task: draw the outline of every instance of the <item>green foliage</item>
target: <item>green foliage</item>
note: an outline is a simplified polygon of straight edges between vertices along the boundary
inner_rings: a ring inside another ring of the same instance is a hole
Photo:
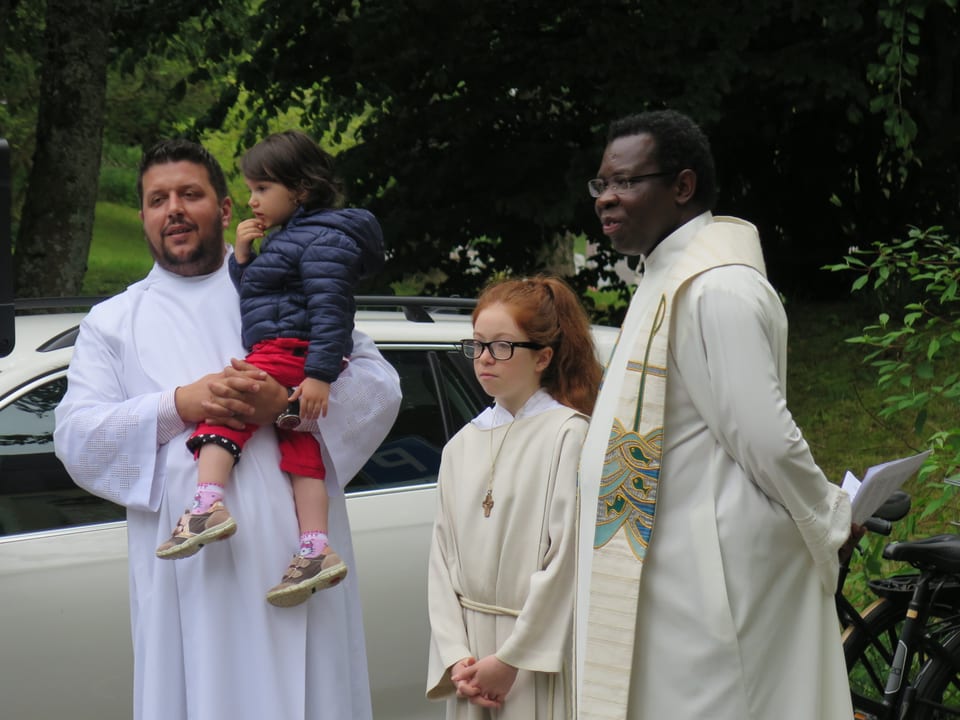
[[[7,140],[11,150],[12,194],[12,212],[15,236],[21,207],[26,190],[26,180],[34,150],[39,90],[39,63],[35,55],[42,44],[43,22],[43,8],[33,3],[16,2],[7,13],[0,14],[0,136]]]
[[[136,183],[141,152],[139,147],[113,143],[106,140],[103,147],[100,177],[98,191],[98,201],[120,204],[135,209],[139,208],[136,190]]]
[[[840,256],[846,247],[904,224],[931,225],[956,203],[960,173],[952,79],[960,75],[960,25],[956,21],[956,0],[885,0],[866,6],[844,0],[754,0],[689,8],[669,2],[463,0],[282,2],[278,0],[215,0],[209,2],[117,0],[112,25],[113,53],[105,136],[108,143],[140,149],[160,136],[182,134],[217,143],[226,171],[242,149],[271,129],[296,123],[333,148],[348,140],[338,159],[353,204],[369,206],[383,221],[392,255],[383,283],[393,286],[425,267],[437,268],[423,287],[429,292],[474,293],[482,279],[450,257],[450,249],[483,237],[500,238],[492,259],[498,269],[529,273],[542,268],[543,249],[572,234],[600,235],[583,182],[596,171],[608,121],[629,112],[668,106],[689,112],[703,124],[713,142],[721,184],[719,212],[743,216],[759,225],[772,280],[790,295],[824,293],[812,271]],[[32,153],[38,38],[43,28],[43,4],[18,2],[0,21],[0,133],[13,138],[16,192],[22,189]],[[580,291],[601,286],[627,297],[612,270],[615,253],[602,241],[597,262],[574,281]],[[106,165],[103,196],[123,201],[124,165]],[[240,215],[245,213],[243,184],[231,185]]]
[[[134,208],[138,208],[138,200],[136,190],[137,170],[133,167],[103,166],[101,169],[97,200],[121,204]]]
[[[194,125],[197,119],[206,115],[217,99],[231,88],[238,57],[220,53],[221,36],[236,36],[255,4],[255,0],[216,0],[202,3],[174,0],[163,3],[144,3],[139,0],[120,0],[117,4],[113,33],[116,56],[111,66],[106,130],[107,139],[117,144],[144,148],[163,138],[181,135],[199,139]]]
[[[907,488],[913,498],[913,512],[895,526],[893,539],[904,539],[948,531],[947,523],[958,519],[958,491],[951,477],[960,467],[960,381],[956,359],[960,336],[960,248],[939,226],[923,230],[911,227],[906,239],[873,243],[870,249],[853,248],[842,262],[828,267],[834,271],[853,271],[858,274],[852,285],[854,293],[870,293],[886,311],[879,312],[875,323],[864,326],[862,333],[848,339],[849,344],[865,354],[865,360],[875,372],[876,388],[881,394],[878,419],[898,425],[935,451]],[[901,569],[882,558],[881,553],[889,538],[867,536],[863,542],[862,564],[850,575],[850,588],[866,599],[866,579]]]
[[[109,75],[105,139],[114,144],[142,149],[163,138],[184,134],[183,125],[206,111],[222,90],[224,83],[208,80],[186,84],[185,78],[189,77],[196,67],[196,59],[189,56],[170,53],[166,55],[151,55],[141,59],[129,72],[121,70],[123,58],[112,65]]]
[[[889,392],[878,387],[875,368],[863,362],[864,345],[845,341],[873,321],[877,313],[858,297],[872,291],[872,278],[867,289],[836,304],[790,302],[787,307],[790,325],[788,380],[789,406],[818,463],[829,478],[838,483],[847,469],[861,478],[869,466],[926,449],[928,439],[914,433],[914,415],[883,413]],[[867,587],[868,578],[904,571],[901,565],[882,559],[882,550],[889,541],[911,539],[954,530],[949,522],[960,519],[960,495],[925,469],[923,474],[908,481],[904,489],[912,496],[913,511],[896,525],[890,538],[868,534],[863,540],[845,587],[845,593],[857,607],[866,607],[874,597]],[[940,424],[960,426],[960,405],[954,403],[936,410]],[[856,260],[862,262],[868,258],[857,253]],[[859,276],[862,267],[854,264]]]
[[[867,65],[867,79],[876,90],[869,106],[871,111],[882,116],[885,134],[893,146],[897,170],[896,179],[900,184],[906,179],[909,165],[918,161],[914,146],[919,129],[908,99],[918,78],[921,64],[924,60],[924,49],[921,45],[923,23],[929,9],[948,10],[956,23],[957,0],[884,0],[878,10],[878,21],[887,36],[877,47],[877,60]],[[931,59],[928,52],[926,62]]]
[[[237,104],[248,142],[262,135],[270,119],[292,108],[301,109],[304,128],[334,141],[359,121],[358,142],[339,157],[354,203],[369,206],[383,222],[392,254],[385,281],[388,285],[426,266],[440,270],[444,281],[430,292],[474,293],[479,279],[449,258],[449,250],[480,237],[501,238],[494,257],[497,268],[524,274],[540,269],[541,250],[569,233],[599,235],[584,181],[595,173],[609,120],[628,113],[666,106],[689,112],[702,123],[713,141],[721,182],[720,212],[744,216],[760,226],[771,275],[778,287],[813,292],[823,284],[809,281],[813,270],[838,257],[854,241],[909,222],[925,222],[956,197],[956,136],[947,93],[936,91],[958,72],[956,30],[942,21],[953,0],[921,0],[927,11],[917,18],[912,3],[888,0],[881,11],[844,0],[790,2],[746,0],[735,8],[717,3],[690,9],[662,0],[644,3],[535,0],[443,0],[298,3],[264,0],[245,26],[216,34],[214,62],[249,53],[217,104],[204,118],[207,127],[217,127]],[[887,122],[889,108],[896,107],[916,162],[891,193],[890,134],[900,127]],[[611,270],[615,257],[603,242],[600,258],[582,279],[584,288],[618,281]],[[902,9],[908,17],[896,39],[889,18]]]
[[[911,228],[905,240],[875,241],[869,249],[852,248],[842,262],[828,267],[832,271],[853,270],[859,274],[853,284],[853,292],[869,290],[882,295],[905,298],[901,316],[881,311],[876,323],[866,326],[861,334],[848,340],[864,349],[866,362],[876,370],[878,388],[886,393],[880,417],[908,417],[916,434],[925,437],[927,443],[935,452],[919,474],[921,479],[948,477],[960,469],[960,423],[956,417],[960,396],[960,375],[956,360],[960,346],[960,253],[957,242],[936,226],[925,230]],[[926,513],[934,512],[939,508],[927,506]]]

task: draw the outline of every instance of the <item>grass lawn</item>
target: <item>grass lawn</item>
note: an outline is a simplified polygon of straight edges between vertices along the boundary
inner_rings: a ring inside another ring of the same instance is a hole
[[[92,296],[111,295],[123,290],[133,280],[143,277],[150,270],[153,262],[144,237],[137,210],[112,203],[99,202],[96,208],[92,245],[88,260],[88,266],[83,285],[83,294]]]
[[[788,378],[788,403],[818,462],[832,480],[839,481],[847,468],[860,478],[870,465],[925,450],[927,444],[913,430],[913,418],[888,419],[879,417],[883,396],[877,388],[874,369],[862,363],[863,347],[845,342],[845,338],[858,334],[861,328],[875,320],[854,302],[787,305],[790,327]],[[960,424],[960,407],[942,404],[931,407],[928,426],[935,424],[954,426]],[[946,486],[938,480],[928,481],[922,488],[915,479],[909,481],[907,489],[919,500],[943,492]],[[923,530],[931,532],[949,531],[949,526],[923,523]]]
[[[839,481],[847,468],[860,478],[868,466],[926,449],[906,423],[899,425],[878,417],[882,399],[875,387],[876,378],[872,368],[862,363],[863,348],[844,341],[855,334],[871,320],[852,303],[786,304],[790,322],[788,368],[788,403],[818,462],[831,479]]]

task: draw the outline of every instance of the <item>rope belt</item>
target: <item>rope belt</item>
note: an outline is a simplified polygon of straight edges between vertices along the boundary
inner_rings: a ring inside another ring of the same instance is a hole
[[[459,603],[463,608],[491,615],[503,615],[507,616],[518,617],[520,612],[512,609],[484,603],[472,600],[463,596],[458,596]]]
[[[472,600],[461,595],[458,598],[459,603],[463,608],[485,614],[493,615],[518,617],[521,612],[513,609],[483,603]],[[547,677],[548,717],[554,717],[555,691],[555,686],[557,679],[557,673],[544,673]],[[570,718],[573,711],[573,700],[571,696],[569,703],[567,718]]]

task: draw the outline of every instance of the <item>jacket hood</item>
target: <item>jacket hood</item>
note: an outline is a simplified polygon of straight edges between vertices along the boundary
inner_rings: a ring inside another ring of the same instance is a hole
[[[381,271],[385,262],[384,238],[380,224],[376,218],[370,211],[360,208],[330,209],[310,212],[300,206],[288,222],[288,227],[299,226],[313,226],[330,228],[341,232],[354,240],[361,250],[361,279],[366,279]]]

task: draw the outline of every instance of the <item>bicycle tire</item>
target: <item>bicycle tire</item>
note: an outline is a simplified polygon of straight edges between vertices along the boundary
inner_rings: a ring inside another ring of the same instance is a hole
[[[842,636],[844,653],[854,710],[867,717],[881,715],[883,708],[882,702],[887,679],[906,612],[906,603],[883,597],[877,599],[861,613],[862,624],[848,626]]]
[[[957,720],[960,716],[960,632],[956,632],[944,643],[945,657],[933,657],[922,669],[916,680],[916,694],[912,704],[912,710],[909,717],[913,720]]]

